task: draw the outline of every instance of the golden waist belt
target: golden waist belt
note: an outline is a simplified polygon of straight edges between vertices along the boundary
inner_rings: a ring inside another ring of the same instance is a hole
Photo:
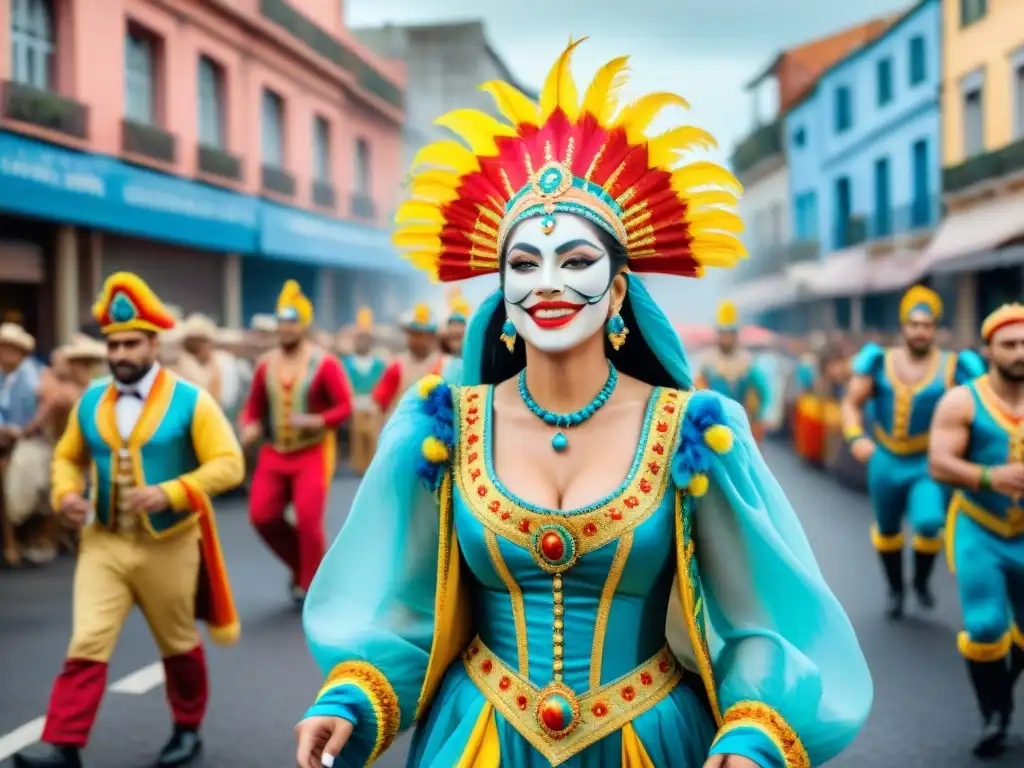
[[[564,684],[551,682],[542,689],[525,679],[502,662],[476,637],[462,656],[467,673],[484,696],[507,721],[554,766],[563,762],[617,730],[667,697],[683,677],[684,670],[667,646],[650,659],[619,679],[578,695]]]
[[[992,513],[970,500],[962,492],[958,491],[954,493],[951,504],[955,512],[961,512],[989,531],[1005,538],[1013,538],[1024,533],[1024,508],[1015,505],[1007,509],[1005,517]]]
[[[889,434],[876,424],[873,431],[876,442],[892,454],[903,456],[926,453],[929,445],[929,433],[903,437],[895,437]]]
[[[291,430],[277,433],[272,444],[274,449],[281,453],[292,453],[321,444],[328,435],[326,430]]]

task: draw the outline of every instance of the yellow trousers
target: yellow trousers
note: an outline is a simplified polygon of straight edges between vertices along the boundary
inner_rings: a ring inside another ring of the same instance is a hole
[[[162,658],[190,652],[200,641],[195,614],[195,603],[201,560],[199,527],[194,525],[164,538],[155,538],[142,529],[128,533],[108,530],[94,524],[83,529],[74,581],[72,637],[68,651],[68,658],[108,662],[124,623],[133,606],[137,605],[145,617]]]
[[[377,413],[370,411],[357,411],[352,415],[351,428],[350,453],[350,467],[358,474],[363,474],[369,466],[375,454],[378,436],[381,428],[381,418]]]

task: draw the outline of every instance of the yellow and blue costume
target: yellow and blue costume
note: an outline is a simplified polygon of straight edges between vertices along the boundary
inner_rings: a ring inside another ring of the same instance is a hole
[[[865,721],[873,694],[870,677],[849,621],[824,582],[795,514],[755,447],[743,409],[713,392],[696,392],[681,341],[640,281],[628,274],[623,316],[631,321],[628,345],[657,359],[666,378],[654,386],[631,471],[616,492],[579,510],[553,510],[529,504],[505,488],[492,465],[494,362],[509,354],[496,332],[504,316],[503,295],[496,291],[477,309],[467,331],[462,387],[430,376],[409,392],[388,424],[346,523],[311,587],[303,613],[308,643],[327,680],[309,714],[347,718],[356,726],[335,765],[362,766],[381,755],[399,731],[417,725],[408,765],[436,768],[563,765],[581,768],[702,768],[710,753],[744,755],[765,768],[816,766],[843,750]],[[706,265],[732,266],[742,254],[733,192],[709,186],[738,186],[728,172],[704,162],[678,167],[677,151],[710,139],[689,126],[648,139],[645,131],[662,107],[684,102],[666,93],[643,97],[614,116],[627,59],[616,59],[600,70],[580,101],[569,69],[574,43],[556,61],[537,104],[504,82],[486,84],[509,123],[466,109],[440,118],[472,148],[453,141],[427,146],[417,159],[418,171],[411,181],[414,197],[400,209],[396,241],[416,263],[443,281],[498,271],[503,238],[517,219],[560,212],[585,216],[628,248],[630,269],[698,276]]]
[[[959,651],[966,658],[984,718],[1012,709],[1013,685],[1024,670],[1024,509],[1017,500],[987,487],[958,489],[952,494],[947,525],[947,555],[959,587],[965,629],[958,637]],[[974,408],[965,460],[982,467],[993,467],[1024,461],[1024,421],[1004,408],[994,394],[987,374],[967,384]],[[996,309],[984,322],[981,335],[987,344],[998,329],[1012,323],[1024,323],[1024,306],[1013,304]]]
[[[761,426],[771,397],[766,377],[746,352],[737,348],[728,354],[718,353],[705,362],[700,369],[698,387],[714,391],[743,405],[757,437],[761,438]],[[720,333],[738,334],[739,328],[737,309],[732,302],[722,301],[719,306],[716,315],[716,330]]]
[[[948,494],[929,474],[927,452],[931,420],[939,399],[951,388],[971,380],[984,373],[984,363],[975,352],[955,353],[933,349],[926,375],[914,385],[903,382],[895,371],[894,350],[868,343],[853,362],[853,375],[870,378],[872,385],[871,409],[874,425],[871,435],[878,447],[868,465],[868,489],[875,515],[871,536],[873,545],[879,553],[891,593],[898,596],[903,592],[904,517],[908,519],[914,535],[912,543],[915,560],[914,586],[920,595],[927,595],[927,586],[936,556],[942,549],[941,534]],[[906,292],[899,309],[902,323],[915,313],[924,313],[936,322],[941,319],[942,303],[938,295],[929,289],[917,285]],[[849,442],[861,436],[858,430],[847,430],[845,436]]]
[[[195,619],[206,620],[212,639],[220,643],[235,643],[240,630],[217,534],[210,498],[240,485],[244,475],[242,454],[232,428],[210,394],[156,365],[128,391],[108,377],[92,384],[75,406],[52,458],[52,503],[56,510],[67,493],[84,493],[87,475],[96,517],[83,531],[74,584],[74,619],[68,657],[54,687],[43,736],[47,743],[76,746],[85,745],[104,690],[108,661],[127,615],[135,604],[145,615],[163,659],[169,700],[177,727],[197,729],[206,709],[208,686],[204,653]],[[173,328],[174,319],[147,285],[134,274],[118,273],[109,277],[93,314],[106,336],[132,331],[159,332]],[[121,493],[131,486],[159,486],[170,503],[164,511],[140,513],[125,506]],[[142,398],[141,412],[126,435],[117,402],[130,397]]]

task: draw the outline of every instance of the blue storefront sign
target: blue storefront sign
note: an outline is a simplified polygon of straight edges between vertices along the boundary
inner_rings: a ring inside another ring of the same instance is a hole
[[[76,152],[0,131],[0,208],[27,215],[211,250],[251,254],[257,247],[260,203],[257,199],[132,166],[106,156]]]
[[[278,259],[313,263],[323,267],[365,269],[411,275],[413,268],[396,254],[387,231],[269,203],[264,201],[261,217],[259,250],[263,255]]]

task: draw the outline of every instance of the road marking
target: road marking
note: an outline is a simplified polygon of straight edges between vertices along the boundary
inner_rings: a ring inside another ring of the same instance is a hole
[[[155,662],[124,677],[109,686],[110,692],[132,695],[142,695],[152,690],[165,682],[163,662]]]
[[[130,695],[143,695],[163,684],[165,680],[163,662],[155,662],[139,669],[119,679],[108,687],[108,692]],[[17,752],[39,741],[45,724],[45,717],[38,717],[0,736],[0,763]]]

